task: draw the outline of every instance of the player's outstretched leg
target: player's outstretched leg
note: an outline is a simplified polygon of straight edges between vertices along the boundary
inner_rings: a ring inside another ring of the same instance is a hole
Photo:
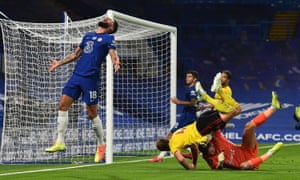
[[[281,142],[279,142],[275,144],[272,148],[268,150],[268,153],[272,153],[270,154],[273,155],[279,151],[283,145],[283,143]]]
[[[163,162],[164,158],[167,154],[169,152],[165,151],[160,151],[159,155],[154,157],[147,162],[150,162],[152,163],[157,162]]]
[[[197,81],[195,85],[195,89],[197,94],[197,99],[200,101],[204,100],[203,99],[203,95],[207,94],[205,90],[203,88],[200,82],[201,81]]]
[[[211,87],[211,91],[214,92],[218,92],[218,90],[222,87],[221,80],[221,72],[220,72],[215,75],[213,83]]]
[[[261,164],[267,160],[277,152],[280,150],[283,145],[283,143],[281,142],[279,142],[275,144],[272,148],[262,155],[258,157],[254,158],[251,159],[245,162],[241,163],[241,169],[257,169],[259,166]]]
[[[234,107],[231,105],[227,103],[219,103],[221,102],[217,99],[215,99],[208,95],[201,85],[200,81],[197,81],[195,85],[195,89],[197,94],[197,100],[199,101],[203,101],[203,100],[207,102],[208,103],[213,105],[215,109],[221,112],[228,113],[233,111],[236,107]],[[239,105],[238,102],[237,105]]]
[[[280,110],[282,108],[280,103],[279,98],[276,92],[274,91],[272,91],[272,101],[271,106],[276,110]]]
[[[106,148],[106,144],[101,145],[103,146],[98,145],[97,148],[96,154],[95,155],[94,162],[98,163],[102,161],[104,157],[104,155]]]
[[[153,163],[156,162],[163,162],[164,159],[157,156],[153,158],[148,161],[149,162]]]
[[[45,152],[51,153],[61,151],[65,151],[66,150],[65,145],[64,143],[61,143],[57,141],[50,147],[45,149]]]

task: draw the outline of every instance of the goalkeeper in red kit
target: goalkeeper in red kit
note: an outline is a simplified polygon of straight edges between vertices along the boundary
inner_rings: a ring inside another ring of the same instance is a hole
[[[264,154],[262,156],[258,156],[258,144],[255,133],[255,129],[261,125],[275,112],[281,108],[281,106],[276,93],[272,91],[272,105],[266,110],[258,115],[253,119],[246,124],[244,130],[242,138],[242,145],[237,145],[226,139],[222,134],[221,130],[214,131],[213,137],[207,145],[203,147],[204,146],[199,145],[199,149],[202,153],[204,159],[212,169],[220,169],[225,168],[234,169],[251,170],[258,169],[261,163],[265,161],[275,153],[282,147],[283,143],[279,142]]]

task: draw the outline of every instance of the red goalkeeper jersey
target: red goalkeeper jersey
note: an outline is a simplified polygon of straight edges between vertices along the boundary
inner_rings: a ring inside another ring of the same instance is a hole
[[[216,150],[216,154],[213,156],[208,156],[207,154],[203,154],[203,157],[208,164],[212,169],[217,169],[218,167],[218,156],[223,150],[224,154],[224,160],[223,167],[225,168],[236,169],[240,169],[240,165],[241,163],[253,158],[257,157],[258,153],[258,146],[257,142],[256,145],[254,149],[248,147],[248,146],[241,144],[243,145],[237,145],[228,140],[223,136],[221,131],[219,130],[215,132],[215,137],[211,140],[210,144],[211,143],[215,146]]]

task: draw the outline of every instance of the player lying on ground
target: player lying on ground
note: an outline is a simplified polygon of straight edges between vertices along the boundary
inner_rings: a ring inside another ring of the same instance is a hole
[[[195,85],[197,81],[197,86],[196,89],[198,96],[197,98],[202,99],[202,98],[210,102],[215,105],[217,109],[221,112],[228,112],[235,108],[239,109],[235,111],[237,116],[240,111],[240,106],[231,96],[231,91],[230,86],[228,90],[229,79],[232,74],[228,71],[224,71],[223,73],[219,73],[215,76],[211,90],[217,94],[218,94],[217,99],[213,99],[208,96],[205,91],[202,87],[200,81],[198,81],[198,73],[194,71],[188,71],[186,74],[186,83],[188,87],[185,97],[186,97],[184,101],[180,101],[180,102],[176,99],[172,98],[172,103],[178,104],[185,105],[183,112],[181,117],[171,129],[166,139],[170,139],[171,135],[178,129],[190,124],[195,121],[196,110],[195,105],[196,96],[195,91]],[[153,158],[148,161],[150,162],[162,162],[165,155],[166,155],[167,151],[161,151],[159,156]],[[222,88],[224,84],[227,88]],[[213,105],[209,106],[213,108]]]
[[[242,138],[242,145],[237,145],[228,140],[223,136],[221,131],[219,130],[213,133],[213,137],[210,141],[206,146],[200,145],[199,144],[199,148],[203,155],[203,157],[212,169],[220,169],[225,168],[236,169],[249,170],[258,169],[260,164],[264,162],[281,148],[284,143],[280,142],[275,145],[266,153],[259,157],[258,154],[258,144],[255,133],[256,128],[263,124],[271,115],[281,108],[281,106],[276,93],[272,91],[272,105],[266,110],[258,115],[246,124],[244,130]]]
[[[205,143],[209,140],[209,136],[202,136],[208,134],[213,131],[224,128],[225,124],[233,117],[241,111],[240,107],[236,108],[232,109],[232,111],[227,113],[220,113],[217,111],[212,110],[205,112],[193,123],[175,131],[170,139],[164,138],[158,140],[156,144],[157,149],[161,151],[170,151],[175,157],[180,164],[186,169],[191,170],[196,168],[199,150],[198,152],[198,144]],[[192,164],[189,164],[185,159],[184,149],[191,148],[192,158]]]

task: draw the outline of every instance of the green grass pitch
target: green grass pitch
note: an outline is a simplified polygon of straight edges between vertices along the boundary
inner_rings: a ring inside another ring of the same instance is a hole
[[[259,170],[246,171],[232,170],[210,170],[204,161],[199,157],[198,165],[196,170],[188,171],[184,169],[174,158],[165,159],[163,163],[150,163],[146,161],[152,157],[137,157],[123,158],[119,157],[114,159],[115,163],[106,165],[107,164],[81,164],[77,165],[73,164],[55,165],[47,165],[43,164],[31,165],[14,165],[0,164],[0,180],[54,180],[92,180],[96,179],[103,180],[154,180],[177,180],[206,179],[204,180],[216,179],[220,180],[225,179],[231,180],[232,179],[273,180],[279,179],[282,180],[290,180],[299,179],[300,173],[300,144],[292,143],[290,144],[285,144],[280,151],[260,166]],[[259,149],[260,154],[265,153],[270,146],[266,144],[260,144]]]

